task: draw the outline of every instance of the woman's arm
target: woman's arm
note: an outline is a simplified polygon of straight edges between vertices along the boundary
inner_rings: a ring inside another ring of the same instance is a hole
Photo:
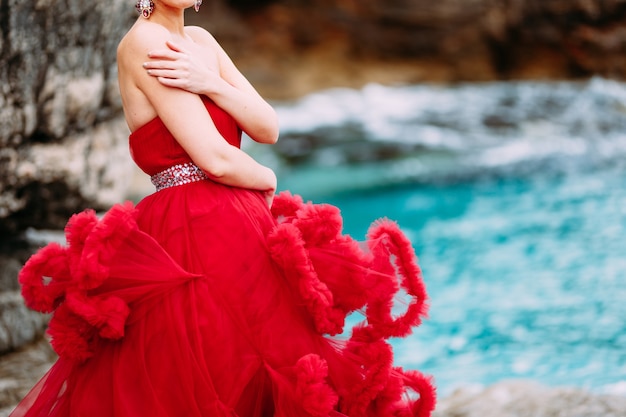
[[[184,48],[179,44],[171,41],[167,42],[168,49],[159,48],[151,51],[148,56],[152,59],[143,64],[150,75],[154,76],[164,85],[206,95],[233,117],[241,128],[256,142],[274,144],[278,138],[278,122],[276,113],[270,105],[265,101],[237,68],[218,42],[206,30],[196,27],[191,27],[186,29],[196,43],[212,51],[218,59],[214,61],[198,55],[205,54],[207,50]]]
[[[221,136],[198,95],[178,88],[169,88],[150,75],[142,68],[142,64],[149,51],[161,48],[170,37],[169,33],[157,25],[144,25],[140,28],[136,28],[126,41],[125,46],[118,51],[118,63],[126,79],[131,79],[138,90],[144,94],[164,124],[197,165],[212,179],[223,184],[245,188],[266,191],[266,196],[270,201],[276,186],[276,177],[272,170],[258,163],[243,151],[231,145]],[[125,111],[132,113],[134,108],[125,108]]]

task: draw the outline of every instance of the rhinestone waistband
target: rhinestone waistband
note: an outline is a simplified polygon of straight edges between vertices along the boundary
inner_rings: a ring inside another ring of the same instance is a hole
[[[156,188],[157,192],[170,187],[182,185],[194,182],[208,179],[208,176],[198,167],[192,163],[185,163],[183,164],[178,164],[170,167],[163,171],[151,176],[151,182]]]

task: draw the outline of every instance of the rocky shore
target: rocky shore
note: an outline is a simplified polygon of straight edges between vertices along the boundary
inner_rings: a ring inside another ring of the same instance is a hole
[[[618,417],[626,415],[626,396],[597,394],[579,388],[565,387],[547,387],[533,381],[523,380],[513,380],[500,382],[486,388],[465,388],[459,389],[441,400],[433,417]]]
[[[433,417],[623,417],[626,413],[626,395],[595,394],[579,388],[565,387],[547,387],[533,381],[521,380],[501,381],[489,387],[471,387],[461,388],[438,400],[438,405]],[[5,356],[0,362],[0,417],[7,417],[18,401],[47,370],[56,356],[44,339]]]
[[[42,338],[33,343],[23,347],[14,352],[4,355],[0,361],[0,417],[8,416],[15,406],[28,392],[33,386],[48,370],[56,358],[56,355],[49,345],[48,341]]]

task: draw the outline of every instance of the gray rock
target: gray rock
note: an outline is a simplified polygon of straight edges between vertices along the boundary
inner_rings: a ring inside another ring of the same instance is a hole
[[[595,394],[579,388],[565,387],[550,388],[535,382],[521,380],[500,382],[484,389],[471,387],[459,389],[446,398],[441,400],[438,405],[433,417],[623,417],[626,413],[626,396]]]
[[[5,291],[0,293],[0,354],[6,352],[10,351],[29,343],[42,335],[47,323],[47,316],[38,313],[27,309],[19,291]]]
[[[25,261],[34,251],[38,243],[30,243],[23,240],[13,239],[2,241],[0,245],[0,354],[10,351],[41,337],[47,323],[47,317],[41,314],[27,309],[21,296],[18,280],[18,273]]]
[[[18,273],[23,264],[20,256],[15,253],[11,255],[0,254],[0,289],[3,291],[15,291],[19,289],[18,281],[17,280]]]
[[[42,338],[33,344],[26,346],[18,351],[0,357],[0,417],[4,417],[8,416],[15,406],[29,391],[40,378],[45,374],[57,357],[51,348],[47,340]]]
[[[105,208],[123,199],[129,185],[128,179],[132,172],[132,163],[128,154],[128,130],[122,116],[95,125],[88,131],[75,133],[52,143],[34,143],[27,147],[3,150],[6,157],[4,168],[0,168],[0,173],[5,181],[1,199],[6,203],[4,209],[6,223],[12,221],[14,231],[26,227],[47,228],[64,226],[70,214],[81,210],[86,206]],[[3,214],[0,206],[0,219]],[[8,213],[11,207],[14,213]]]
[[[121,101],[117,87],[116,48],[120,39],[136,18],[132,3],[124,0],[112,0],[105,2],[84,2],[77,0],[53,0],[28,2],[9,0],[0,6],[0,47],[0,230],[14,234],[28,226],[45,227],[62,227],[68,215],[87,206],[104,208],[124,198],[132,168],[127,148],[128,131],[121,115]]]

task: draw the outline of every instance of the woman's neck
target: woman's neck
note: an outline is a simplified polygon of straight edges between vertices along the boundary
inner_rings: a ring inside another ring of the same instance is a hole
[[[183,37],[185,36],[184,27],[184,9],[178,9],[172,8],[159,4],[152,14],[149,19],[151,22],[159,24],[166,28],[173,34],[177,34]]]

